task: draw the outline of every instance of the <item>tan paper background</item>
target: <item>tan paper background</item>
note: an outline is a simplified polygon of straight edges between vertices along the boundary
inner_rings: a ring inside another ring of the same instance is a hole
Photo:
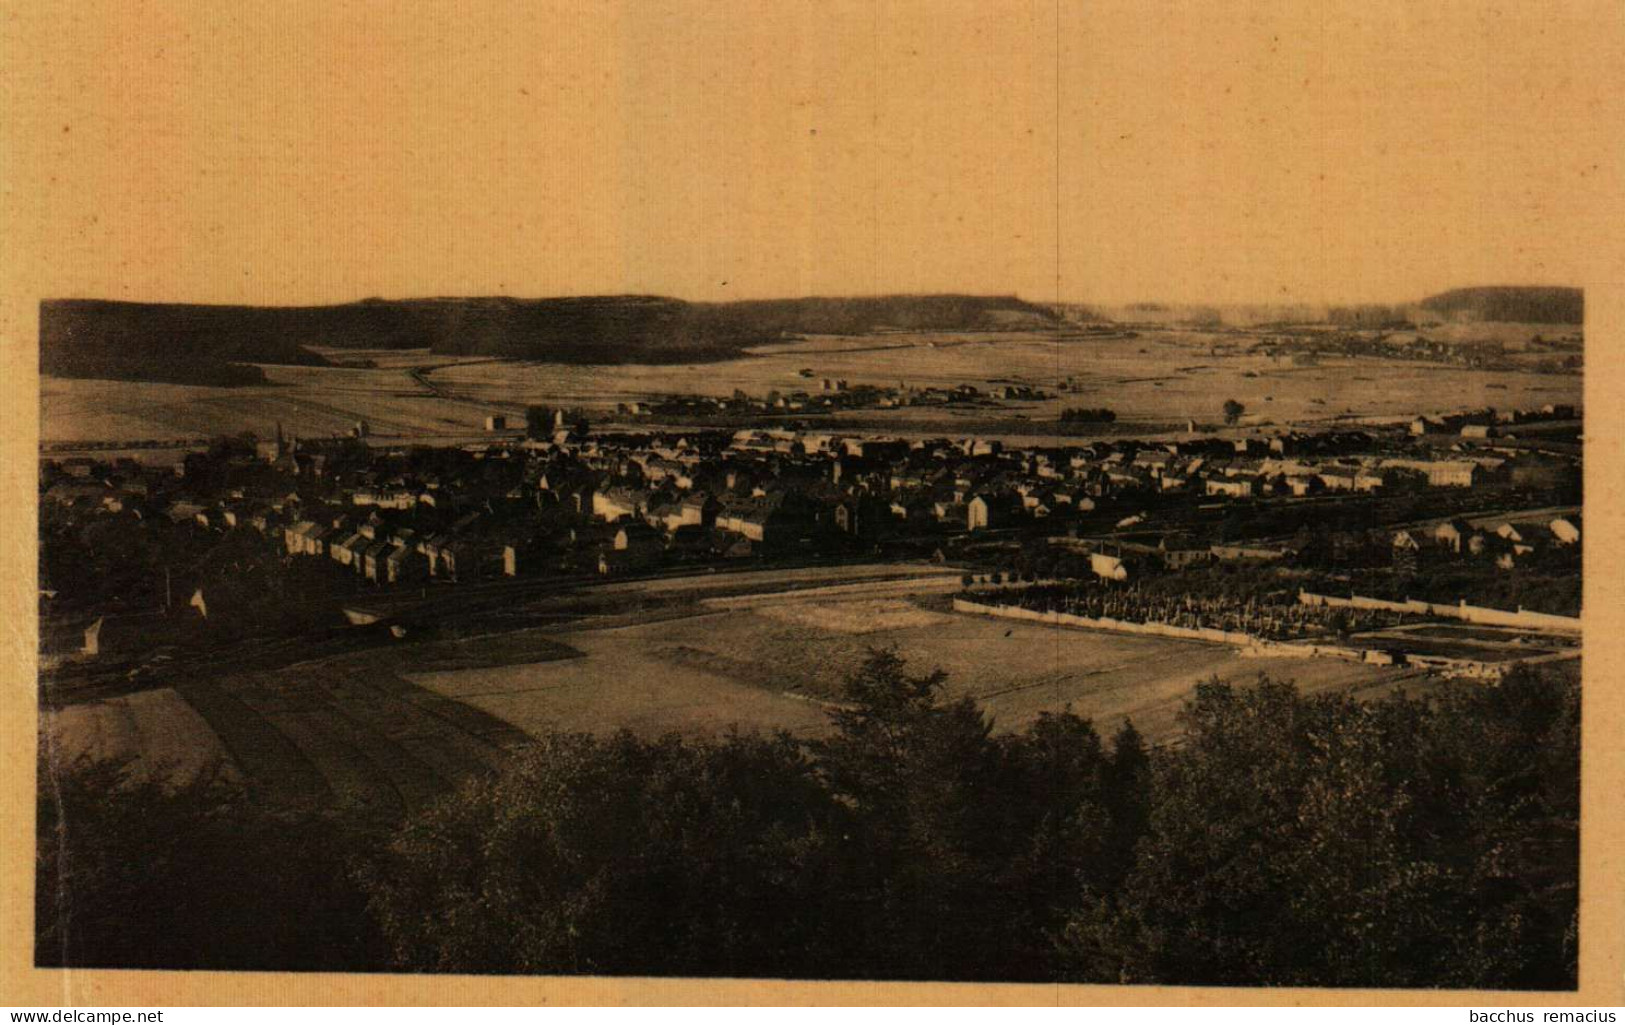
[[[1622,770],[1620,438],[1625,282],[1619,246],[1625,145],[1625,8],[1611,2],[1057,2],[1053,1],[422,3],[18,2],[0,6],[0,349],[7,399],[0,407],[0,882],[0,1005],[781,1002],[1618,1004],[1625,1001]],[[1580,995],[476,978],[62,971],[31,969],[35,705],[35,462],[37,458],[37,301],[52,296],[278,304],[437,294],[665,293],[692,299],[947,290],[1099,302],[1408,301],[1451,286],[1501,284],[1577,284],[1587,288],[1587,550],[1581,983]]]

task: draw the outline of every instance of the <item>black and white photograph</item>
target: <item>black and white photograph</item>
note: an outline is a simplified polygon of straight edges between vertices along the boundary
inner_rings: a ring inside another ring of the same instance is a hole
[[[30,950],[34,968],[500,977],[556,976],[1571,993],[1581,985],[1582,575],[1588,338],[1584,174],[1601,174],[1555,119],[1592,97],[1586,5],[953,2],[802,5],[654,1],[622,4],[79,8],[30,15],[61,42],[24,73],[87,104],[38,126],[61,253],[37,272],[37,384],[14,400],[37,410],[37,675]]]

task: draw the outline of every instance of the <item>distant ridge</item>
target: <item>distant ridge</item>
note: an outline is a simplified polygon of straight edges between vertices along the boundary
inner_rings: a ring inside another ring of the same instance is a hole
[[[251,307],[154,305],[104,300],[43,300],[40,310],[40,372],[62,377],[85,377],[224,386],[264,383],[265,374],[251,363],[326,365],[326,359],[302,347],[297,338],[252,315]]]
[[[1553,286],[1485,286],[1454,289],[1408,303],[1374,304],[1261,303],[1220,305],[1141,302],[1118,305],[1067,304],[1065,310],[1084,310],[1119,323],[1199,327],[1255,327],[1296,324],[1327,323],[1353,328],[1386,328],[1437,321],[1546,323],[1551,324],[1579,324],[1583,322],[1583,289]]]
[[[1579,324],[1583,322],[1583,290],[1577,288],[1546,286],[1485,286],[1450,290],[1422,300],[1419,305],[1436,313],[1464,319],[1482,321]]]
[[[660,296],[634,295],[525,299],[494,297],[369,300],[337,305],[290,307],[136,303],[87,298],[42,301],[40,367],[46,375],[214,385],[262,384],[266,376],[255,364],[326,365],[316,348],[385,349],[425,348],[437,353],[585,364],[669,364],[733,359],[752,346],[802,334],[867,334],[884,331],[1038,330],[1070,323],[1112,321],[1217,326],[1319,321],[1355,326],[1384,326],[1435,319],[1578,324],[1584,319],[1581,289],[1543,286],[1490,286],[1449,290],[1408,305],[1329,307],[1302,305],[1222,307],[1138,303],[1122,307],[1034,304],[1016,297],[953,294],[814,298],[698,303]]]
[[[863,334],[883,330],[1020,330],[1054,326],[1060,320],[1054,312],[1012,296],[916,295],[697,303],[657,296],[628,295],[539,299],[491,298],[372,299],[330,306],[282,307],[135,303],[76,299],[48,300],[41,304],[41,370],[46,374],[211,384],[256,382],[264,376],[246,362],[318,365],[326,362],[309,347],[373,349],[427,348],[439,354],[497,356],[567,363],[683,363],[736,358],[746,347],[797,334]]]

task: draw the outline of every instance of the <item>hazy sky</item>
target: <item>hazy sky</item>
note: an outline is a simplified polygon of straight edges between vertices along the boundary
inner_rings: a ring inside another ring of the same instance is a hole
[[[1625,113],[1610,71],[1620,63],[1619,3],[1159,3],[1143,2],[603,3],[122,3],[36,4],[8,15],[0,36],[22,117],[7,127],[6,239],[41,260],[29,270],[40,294],[202,301],[315,302],[377,295],[650,292],[697,298],[951,290],[1092,301],[1402,300],[1467,283],[1585,283],[1605,188],[1617,203],[1616,127]]]

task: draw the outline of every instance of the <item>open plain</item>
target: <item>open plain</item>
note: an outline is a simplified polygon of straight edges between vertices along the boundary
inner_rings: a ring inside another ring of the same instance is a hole
[[[1338,690],[1373,696],[1401,687],[1417,693],[1436,684],[1415,671],[1322,660],[1284,662],[1240,656],[1230,647],[1163,638],[1076,631],[954,614],[934,591],[938,577],[892,582],[869,596],[836,595],[823,588],[733,597],[716,591],[749,591],[758,574],[741,574],[736,589],[719,580],[696,581],[677,607],[602,623],[595,617],[557,627],[348,653],[278,668],[215,675],[46,712],[42,725],[57,756],[129,759],[139,774],[189,778],[217,763],[279,805],[330,806],[383,817],[420,806],[481,767],[498,764],[513,745],[551,731],[706,737],[732,730],[820,735],[848,677],[876,647],[895,649],[915,672],[946,671],[945,697],[974,697],[999,732],[1020,731],[1042,712],[1071,709],[1107,732],[1129,719],[1155,744],[1174,739],[1178,711],[1197,683],[1213,678],[1245,684],[1263,670],[1293,679],[1305,693]],[[678,591],[681,580],[648,584],[655,594]]]
[[[1033,332],[923,333],[812,337],[757,347],[738,360],[676,365],[579,365],[434,355],[425,350],[327,352],[371,367],[262,366],[270,384],[233,388],[45,377],[41,389],[43,442],[172,439],[273,431],[276,423],[307,437],[341,435],[364,419],[375,436],[423,441],[478,435],[489,413],[517,414],[534,402],[612,416],[617,404],[686,394],[715,396],[818,390],[824,377],[877,386],[944,387],[1014,383],[1045,389],[1052,398],[999,404],[850,410],[821,418],[834,429],[911,433],[1041,434],[1069,406],[1107,406],[1118,414],[1117,432],[1181,430],[1189,420],[1216,425],[1223,401],[1232,397],[1247,408],[1246,426],[1322,423],[1415,415],[1418,375],[1442,406],[1536,406],[1581,400],[1579,375],[1537,373],[1531,368],[1484,370],[1438,364],[1348,357],[1298,361],[1245,351],[1257,337],[1212,331],[1158,329],[1123,335],[1081,336]]]
[[[840,701],[842,683],[876,647],[895,649],[915,672],[946,671],[945,696],[975,698],[1000,731],[1021,730],[1043,711],[1070,709],[1109,731],[1128,718],[1153,741],[1169,741],[1177,730],[1176,715],[1196,684],[1214,678],[1246,684],[1263,671],[1292,678],[1304,691],[1349,690],[1373,695],[1403,684],[1414,689],[1429,685],[1417,672],[1323,660],[1294,662],[1242,657],[1229,647],[1187,641],[1068,630],[938,612],[929,598],[916,603],[887,598],[852,603],[790,598],[664,621],[560,634],[558,640],[580,652],[580,658],[413,675],[413,682],[533,733],[551,730],[605,731],[621,725],[647,735],[673,731],[696,735],[730,728],[816,733],[826,725],[822,709]]]

